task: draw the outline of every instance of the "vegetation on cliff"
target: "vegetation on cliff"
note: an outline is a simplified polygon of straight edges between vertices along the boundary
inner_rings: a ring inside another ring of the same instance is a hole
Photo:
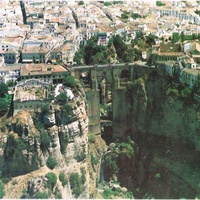
[[[5,176],[4,180],[9,179],[4,188],[4,184],[0,184],[0,195],[4,195],[4,189],[6,186],[5,197],[19,197],[20,194],[22,198],[61,198],[68,196],[76,195],[77,198],[81,193],[83,197],[88,194],[84,191],[87,190],[88,181],[86,178],[88,172],[85,170],[87,151],[87,117],[85,103],[85,95],[79,82],[70,75],[64,82],[64,90],[70,88],[72,92],[77,98],[72,101],[67,98],[66,101],[60,101],[54,97],[52,103],[42,103],[40,108],[34,110],[20,111],[13,116],[6,119],[1,118],[0,136],[1,142],[0,168]],[[75,168],[79,175],[80,191],[76,191],[72,194],[70,191],[70,175],[74,168],[72,169],[69,163],[72,161],[77,164]],[[14,189],[19,188],[17,192],[11,192],[12,194],[7,193],[8,188]],[[64,194],[62,191],[64,187],[70,192]],[[22,176],[18,181],[18,175]],[[17,181],[21,182],[19,186]]]
[[[11,95],[8,94],[8,87],[5,83],[1,82],[0,85],[0,116],[3,116],[5,114],[9,107],[11,100]]]
[[[142,60],[142,50],[144,50],[147,48],[152,46],[152,44],[155,44],[156,35],[151,34],[145,37],[141,31],[137,31],[135,39],[131,40],[124,36],[117,35],[110,38],[107,46],[105,46],[97,45],[98,37],[96,36],[87,41],[87,44],[84,46],[80,46],[79,52],[78,50],[75,55],[74,60],[78,65],[82,65],[87,64],[85,65],[98,64],[105,64],[121,62],[133,62],[138,60]]]
[[[109,181],[113,179],[120,174],[119,167],[120,166],[119,161],[120,163],[122,158],[125,159],[130,160],[134,157],[136,149],[135,143],[129,137],[123,142],[116,142],[112,144],[112,143],[110,144],[109,149],[105,156],[106,170],[107,171],[106,180]],[[116,179],[115,181],[117,181]]]
[[[0,199],[4,197],[5,192],[4,191],[4,185],[1,179],[0,181]]]
[[[78,198],[83,191],[84,189],[83,184],[84,186],[85,180],[85,173],[84,171],[80,172],[82,173],[81,177],[78,173],[74,172],[76,173],[71,173],[70,177],[69,178],[70,186],[71,184],[72,194],[76,197],[74,198]]]

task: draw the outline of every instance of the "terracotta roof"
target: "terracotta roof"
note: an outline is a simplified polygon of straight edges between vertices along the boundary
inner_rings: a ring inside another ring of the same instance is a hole
[[[59,65],[43,64],[36,64],[30,63],[32,64],[26,64],[21,66],[21,76],[36,75],[50,75],[54,73],[64,72],[68,71],[65,68]]]
[[[31,46],[27,46],[22,49],[22,53],[47,53],[48,51],[48,49],[43,47]]]

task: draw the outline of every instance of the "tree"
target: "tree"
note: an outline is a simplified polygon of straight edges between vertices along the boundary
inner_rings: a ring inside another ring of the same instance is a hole
[[[48,199],[49,197],[48,193],[46,192],[37,192],[34,197],[36,199]]]
[[[140,17],[142,16],[137,13],[132,13],[131,16],[133,19],[142,18]]]
[[[48,172],[50,173],[46,174],[46,176],[48,180],[47,181],[47,185],[49,189],[53,190],[53,189],[57,182],[57,178],[56,174],[52,173],[54,172]]]
[[[67,101],[67,97],[66,93],[62,93],[64,92],[61,93],[56,97],[57,101],[61,104],[65,104]]]
[[[40,139],[40,146],[42,150],[43,151],[47,151],[50,146],[50,141],[51,141],[49,136],[47,132],[45,132],[47,131],[43,129],[41,130]]]
[[[84,1],[80,1],[79,0],[78,5],[84,5]]]
[[[67,114],[68,115],[73,115],[73,109],[71,105],[69,104],[65,104],[63,107],[63,112]]]
[[[0,116],[1,116],[5,114],[7,110],[9,105],[5,98],[0,98]]]
[[[74,77],[72,76],[67,76],[63,81],[63,85],[67,87],[70,87],[75,88],[76,86],[76,82]]]
[[[113,40],[113,44],[115,48],[117,54],[119,58],[123,60],[125,54],[127,50],[127,46],[126,45],[122,39],[122,37],[118,35],[117,35],[115,36],[114,36]]]
[[[146,43],[150,46],[154,45],[155,44],[155,40],[156,36],[150,33],[147,37],[146,35]]]
[[[78,173],[73,173],[70,175],[69,182],[70,180],[70,185],[72,190],[72,194],[76,197],[74,198],[78,198],[83,191],[83,188],[82,181]]]
[[[137,30],[135,39],[144,39],[144,36],[142,31],[138,31]]]
[[[122,13],[121,16],[122,19],[128,19],[128,15],[124,13]]]
[[[46,163],[48,168],[53,169],[54,169],[57,164],[56,160],[52,157],[50,156],[49,156]]]
[[[104,5],[107,6],[109,6],[113,4],[110,2],[104,2]]]
[[[98,38],[99,37],[95,36],[90,39],[88,41],[84,49],[84,53],[85,51],[84,55],[85,63],[88,65],[93,64],[93,56],[100,52],[105,51],[105,47],[100,45],[98,46],[97,44]]]
[[[190,97],[192,93],[192,91],[188,86],[184,88],[181,92],[181,97],[184,98],[190,98]]]
[[[50,111],[49,107],[50,107],[49,103],[44,103],[43,105],[42,103],[41,110],[42,114],[44,114],[44,115],[49,113]]]
[[[1,82],[0,85],[0,98],[6,97],[5,96],[7,93],[8,95],[8,87],[5,83]]]
[[[180,35],[181,41],[183,42],[185,40],[185,36],[183,30]]]
[[[179,33],[175,33],[177,32],[173,33],[172,38],[172,42],[175,43],[179,41],[180,40],[180,36]]]
[[[156,5],[159,6],[164,6],[165,4],[160,1],[156,1]]]
[[[60,182],[61,181],[63,188],[66,184],[67,185],[68,182],[66,176],[64,172],[60,172],[59,177]]]
[[[78,66],[79,64],[79,66],[84,64],[84,49],[81,45],[79,49],[75,54],[75,55],[73,59],[73,61],[77,63]]]

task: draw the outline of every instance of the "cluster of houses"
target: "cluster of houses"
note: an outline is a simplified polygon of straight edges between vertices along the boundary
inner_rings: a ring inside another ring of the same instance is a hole
[[[156,4],[145,1],[125,1],[106,5],[106,3],[98,2],[85,1],[81,4],[77,1],[73,0],[59,1],[41,1],[37,0],[31,1],[25,1],[3,0],[0,4],[0,58],[0,67],[6,64],[27,63],[46,63],[59,64],[62,62],[66,64],[73,63],[73,59],[76,52],[81,44],[86,44],[88,39],[95,35],[98,35],[98,45],[107,45],[110,36],[114,34],[120,34],[124,33],[133,38],[138,30],[142,31],[146,34],[153,33],[160,37],[168,37],[172,35],[173,31],[181,32],[181,28],[185,30],[190,30],[188,34],[199,32],[199,27],[200,19],[199,15],[195,13],[195,9],[199,5],[194,3],[187,4],[181,1],[165,1],[166,6],[156,6]],[[121,17],[123,13],[128,13],[126,21]],[[136,14],[139,18],[132,18],[130,14]]]
[[[86,44],[88,39],[95,35],[98,36],[98,45],[107,45],[109,40],[110,36],[124,33],[129,37],[134,38],[137,31],[141,31],[145,34],[152,33],[160,37],[170,37],[175,32],[181,33],[182,30],[185,34],[199,33],[200,16],[196,12],[199,8],[198,2],[193,0],[184,2],[182,1],[164,1],[164,6],[157,6],[155,1],[152,2],[148,1],[115,1],[112,3],[101,1],[77,1],[73,0],[49,1],[39,1],[41,0],[27,1],[3,0],[0,3],[0,80],[5,82],[18,80],[39,79],[45,82],[61,83],[63,78],[68,74],[68,70],[64,66],[72,64],[75,53],[79,48],[80,44]],[[166,71],[172,76],[179,69],[180,82],[189,84],[192,88],[199,71],[200,57],[200,44],[196,41],[174,44],[166,42],[162,43],[158,40],[154,46],[142,58],[154,65],[158,65],[161,63],[166,66]],[[127,14],[127,19],[123,19],[122,14]],[[139,17],[133,18],[132,14]]]
[[[180,43],[176,44],[172,43],[164,43],[158,47],[158,45],[154,45],[156,46],[149,57],[149,60],[152,65],[156,65],[157,67],[162,66],[164,66],[167,73],[172,77],[178,77],[181,83],[189,86],[192,88],[196,82],[198,77],[199,74],[200,76],[200,43],[197,41],[190,41],[192,42]]]

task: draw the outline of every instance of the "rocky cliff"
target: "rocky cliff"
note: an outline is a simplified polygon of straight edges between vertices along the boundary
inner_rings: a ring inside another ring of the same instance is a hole
[[[127,86],[125,101],[128,109],[124,110],[123,116],[127,116],[127,120],[123,129],[123,134],[124,138],[130,137],[138,146],[138,151],[130,158],[125,159],[119,154],[113,159],[118,165],[117,180],[124,186],[133,192],[134,197],[139,198],[194,198],[198,195],[199,174],[200,176],[199,165],[200,158],[199,147],[199,132],[200,128],[199,117],[199,102],[194,100],[192,91],[188,92],[188,88],[177,81],[170,78],[162,71],[155,70],[147,75],[139,76],[135,76],[133,82]],[[114,179],[112,173],[107,175],[107,180]],[[107,163],[106,167],[109,172],[109,164]]]
[[[1,124],[0,170],[4,174],[2,179],[5,184],[5,193],[4,198],[89,198],[91,195],[95,198],[98,193],[96,189],[96,180],[99,176],[101,160],[105,147],[105,143],[99,137],[96,145],[92,147],[94,156],[98,156],[98,161],[95,167],[97,169],[95,174],[91,175],[92,168],[90,154],[88,148],[88,117],[84,92],[80,86],[76,92],[77,99],[64,105],[60,105],[53,103],[49,105],[47,110],[41,108],[34,111],[20,111],[14,116],[8,119],[2,119]]]

